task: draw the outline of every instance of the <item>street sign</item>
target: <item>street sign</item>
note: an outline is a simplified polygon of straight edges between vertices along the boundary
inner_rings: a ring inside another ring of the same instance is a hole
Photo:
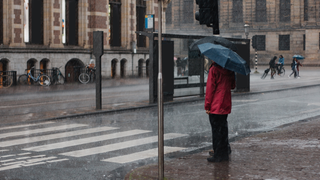
[[[154,15],[152,14],[148,14],[150,15],[145,15],[145,30],[150,31],[150,29],[153,33],[154,29]]]

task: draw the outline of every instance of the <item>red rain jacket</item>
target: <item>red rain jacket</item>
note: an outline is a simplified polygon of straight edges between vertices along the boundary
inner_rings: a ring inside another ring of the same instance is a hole
[[[220,66],[214,63],[211,67],[209,71],[206,88],[205,105],[205,110],[210,110],[210,114],[220,114],[218,115],[226,114],[230,114],[232,105],[231,98],[231,89],[235,89],[235,76],[234,72],[228,70],[223,68]]]

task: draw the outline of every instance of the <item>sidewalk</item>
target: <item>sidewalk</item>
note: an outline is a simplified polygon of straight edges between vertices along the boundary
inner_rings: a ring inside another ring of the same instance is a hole
[[[263,179],[294,179],[303,180],[301,179],[311,180],[320,179],[320,164],[319,160],[320,154],[320,116],[319,118],[308,121],[296,123],[289,126],[279,127],[274,131],[260,134],[242,139],[238,141],[230,143],[232,150],[229,162],[211,163],[207,162],[206,158],[209,157],[207,150],[200,153],[189,155],[176,159],[166,160],[164,166],[164,175],[166,180],[200,180],[217,179],[221,180],[228,179],[235,179],[233,180],[244,179],[254,180]],[[158,179],[158,164],[153,164],[135,169],[126,175],[125,180],[141,180],[143,179],[154,180]]]
[[[185,180],[230,179],[236,180],[241,179],[257,180],[260,179],[320,179],[320,164],[319,160],[320,154],[320,116],[315,118],[280,127],[270,132],[262,133],[245,138],[230,142],[232,150],[229,162],[210,163],[205,160],[209,157],[208,150],[175,159],[165,160],[164,169],[164,175],[166,180]],[[263,93],[288,89],[300,88],[310,86],[318,86],[320,83],[320,68],[316,67],[307,67],[300,71],[301,79],[296,79],[287,75],[291,73],[288,69],[285,77],[276,76],[275,79],[270,79],[270,74],[263,80],[260,78],[263,72],[267,67],[262,66],[257,70],[261,73],[256,74],[253,69],[250,76],[251,90],[249,93]],[[158,164],[153,164],[134,169],[125,176],[125,180],[141,180],[143,179],[154,180],[158,179]]]

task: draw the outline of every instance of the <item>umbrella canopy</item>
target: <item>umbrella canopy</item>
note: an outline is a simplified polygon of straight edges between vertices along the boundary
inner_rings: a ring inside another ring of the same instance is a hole
[[[299,60],[305,59],[306,58],[300,55],[294,55],[293,58],[295,58]]]
[[[230,41],[224,38],[216,36],[209,36],[198,40],[194,42],[189,46],[190,50],[199,50],[198,47],[198,45],[202,44],[207,43],[219,44],[234,51],[238,50],[237,49],[235,44],[234,44]]]
[[[248,75],[250,73],[250,69],[248,65],[245,60],[241,58],[238,54],[230,49],[227,48],[220,45],[209,43],[199,44],[198,46],[201,53],[202,54],[206,56],[210,59],[217,63],[219,65],[224,68],[244,75]]]

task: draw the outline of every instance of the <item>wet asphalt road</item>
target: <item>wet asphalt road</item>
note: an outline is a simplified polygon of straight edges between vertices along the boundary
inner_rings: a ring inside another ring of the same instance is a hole
[[[113,114],[89,116],[34,124],[24,124],[13,126],[1,126],[0,159],[0,179],[81,179],[86,180],[95,179],[122,179],[128,170],[147,164],[157,162],[157,157],[152,153],[152,149],[157,149],[157,133],[158,129],[157,114],[157,108],[143,109]],[[229,135],[231,139],[254,132],[269,131],[278,126],[320,115],[320,86],[295,89],[275,92],[233,96],[233,109],[228,118],[229,126]],[[165,147],[169,153],[165,158],[178,157],[205,148],[210,148],[210,125],[208,121],[208,117],[203,109],[203,101],[170,105],[165,105],[164,112]]]

